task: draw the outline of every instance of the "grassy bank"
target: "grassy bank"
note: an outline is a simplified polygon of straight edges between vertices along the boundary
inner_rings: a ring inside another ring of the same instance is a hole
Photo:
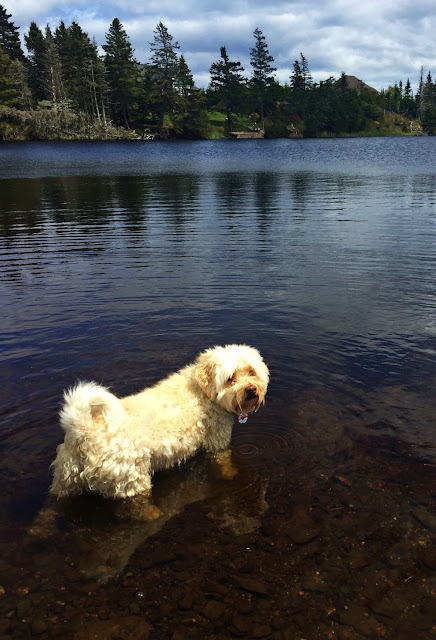
[[[397,114],[387,113],[378,120],[366,119],[364,128],[357,132],[339,132],[335,133],[327,132],[322,132],[318,137],[378,137],[401,136],[410,136],[423,135],[422,127],[419,121],[410,119]],[[222,139],[227,137],[225,128],[226,120],[225,114],[218,112],[209,112],[210,128],[210,139]],[[282,137],[299,138],[304,137],[304,123],[295,123],[290,122],[281,128],[287,135],[278,136],[270,135],[270,137]],[[254,124],[250,118],[243,116],[234,115],[233,131],[248,131],[250,127]],[[273,123],[267,121],[266,130],[266,137],[275,128]]]
[[[76,113],[69,110],[39,109],[31,111],[22,111],[5,107],[0,109],[0,140],[12,141],[39,140],[121,140],[138,139],[142,137],[143,131],[128,130],[89,117],[82,113]],[[322,132],[316,137],[366,137],[409,136],[424,135],[420,122],[397,114],[386,113],[378,121],[366,119],[364,128],[357,132]],[[265,137],[277,137],[300,138],[306,134],[303,121],[278,124],[266,119]],[[228,137],[226,127],[226,117],[224,113],[214,111],[208,112],[209,122],[209,139],[224,139]],[[233,131],[249,131],[250,127],[261,125],[248,117],[234,114]],[[168,137],[171,138],[171,127],[169,122]]]
[[[117,127],[102,120],[93,119],[81,112],[77,113],[64,109],[41,109],[25,111],[4,107],[0,109],[0,140],[9,141],[50,140],[109,140],[134,139],[138,137],[136,132]]]

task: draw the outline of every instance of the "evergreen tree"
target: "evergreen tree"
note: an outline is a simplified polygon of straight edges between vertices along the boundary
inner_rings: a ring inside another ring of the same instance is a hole
[[[28,83],[28,65],[17,59],[11,61],[13,74],[15,79],[15,84],[17,92],[17,108],[24,110],[28,110],[32,108],[32,93]]]
[[[436,85],[433,83],[431,74],[429,71],[423,89],[423,101],[425,108],[422,117],[422,126],[426,132],[432,135],[436,135]]]
[[[290,79],[291,81],[291,93],[293,106],[296,112],[300,116],[304,119],[306,114],[306,110],[308,102],[308,93],[312,86],[313,82],[309,69],[307,60],[304,55],[300,52],[300,59],[295,61],[293,67],[293,72]]]
[[[253,68],[253,74],[250,82],[256,95],[256,101],[258,104],[263,129],[264,127],[264,118],[265,104],[268,88],[274,84],[274,72],[277,69],[270,64],[274,62],[274,58],[269,53],[265,38],[257,27],[254,32],[255,42],[255,46],[250,49],[251,58],[250,63]]]
[[[172,119],[174,129],[176,134],[184,138],[194,139],[207,137],[209,130],[209,120],[205,109],[206,103],[206,98],[203,91],[195,87],[193,77],[183,55],[181,55],[175,72],[174,83],[174,87],[177,93],[177,98]]]
[[[3,48],[4,53],[8,55],[11,60],[18,60],[25,63],[25,57],[21,45],[19,35],[19,27],[15,26],[13,22],[10,19],[12,16],[6,12],[5,8],[0,4],[0,44]]]
[[[159,129],[162,130],[165,116],[173,111],[176,101],[176,93],[174,84],[177,73],[180,73],[180,68],[176,52],[175,50],[180,48],[178,42],[173,42],[173,37],[169,34],[168,30],[162,22],[159,22],[154,32],[154,38],[150,45],[152,55],[151,62],[153,70],[153,99],[154,107],[158,115],[158,119]]]
[[[408,117],[412,117],[416,111],[414,98],[412,94],[410,79],[408,78],[405,85],[401,102],[401,113]]]
[[[420,77],[417,95],[416,96],[416,117],[421,120],[425,112],[425,104],[424,85],[425,87],[424,78],[424,69],[421,65],[420,72]]]
[[[348,90],[348,84],[345,72],[343,70],[340,77],[340,78],[338,82],[339,91],[343,94]]]
[[[308,62],[304,55],[300,53],[301,64],[300,65],[304,81],[304,85],[306,89],[310,89],[310,88],[313,84],[313,80],[311,74],[309,70]]]
[[[28,33],[25,37],[26,46],[29,53],[30,68],[29,69],[29,85],[31,89],[33,97],[36,102],[43,101],[46,97],[45,64],[46,48],[45,39],[41,30],[33,20],[30,24]]]
[[[91,76],[90,88],[94,112],[96,117],[105,124],[107,123],[108,102],[109,90],[109,85],[106,78],[106,69],[103,60],[98,56],[96,43],[94,41],[93,46],[95,53],[95,59],[90,61],[90,78]]]
[[[69,31],[62,20],[59,25],[55,30],[53,38],[57,48],[57,52],[60,60],[63,73],[67,73],[68,69],[69,62],[70,56],[70,36]]]
[[[104,60],[107,73],[112,116],[115,123],[130,128],[130,122],[134,111],[137,107],[137,101],[139,97],[139,71],[137,63],[133,56],[133,50],[126,32],[117,17],[111,24],[106,37],[106,44],[102,46],[106,54]]]
[[[59,52],[61,62],[64,60],[62,67],[62,77],[64,78],[66,94],[73,104],[75,108],[91,115],[94,113],[92,102],[90,89],[91,77],[90,69],[91,65],[97,58],[97,53],[88,36],[76,22],[72,22],[67,31],[67,37],[65,42],[67,50],[63,55]]]
[[[177,62],[175,70],[174,83],[174,87],[177,93],[182,96],[187,97],[194,88],[194,82],[193,77],[184,57],[182,53]]]
[[[385,107],[387,111],[395,113],[400,113],[401,107],[401,103],[402,93],[398,84],[396,82],[393,86],[389,86],[387,90],[384,92],[385,102]]]
[[[210,70],[211,77],[210,88],[212,92],[218,108],[223,109],[226,114],[227,120],[226,126],[228,131],[231,132],[233,127],[233,113],[239,105],[243,86],[245,80],[242,74],[244,70],[239,61],[230,61],[225,46],[220,48],[221,59],[211,65]]]
[[[62,101],[67,100],[75,110],[79,110],[91,116],[98,116],[95,101],[95,95],[96,89],[95,85],[96,69],[102,67],[96,44],[91,42],[87,33],[74,21],[67,29],[63,21],[55,31],[53,38],[55,47],[53,53],[56,59],[56,68],[58,60],[60,64],[60,74],[55,73],[61,82],[60,88],[63,96]]]
[[[47,24],[45,32],[45,53],[43,57],[45,88],[45,92],[48,99],[55,105],[61,103],[65,103],[66,96],[62,74],[61,60],[51,31]]]
[[[12,62],[11,60],[5,51],[2,45],[0,45],[0,107],[10,107],[12,108],[17,107],[18,99],[16,86],[16,82],[13,71]]]
[[[323,133],[336,134],[345,130],[344,115],[344,106],[348,89],[345,75],[343,72],[338,82],[331,77],[312,88],[309,96],[306,96],[306,102],[309,112],[304,121],[304,137],[315,137]]]

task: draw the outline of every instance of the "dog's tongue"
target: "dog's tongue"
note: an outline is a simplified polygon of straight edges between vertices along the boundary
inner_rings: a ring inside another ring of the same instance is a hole
[[[247,422],[248,418],[248,414],[243,414],[241,413],[238,417],[238,419],[239,423],[243,423]]]

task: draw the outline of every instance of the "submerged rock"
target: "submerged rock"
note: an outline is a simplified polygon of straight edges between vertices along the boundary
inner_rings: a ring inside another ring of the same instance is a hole
[[[216,620],[221,617],[225,610],[227,606],[223,603],[215,600],[211,600],[207,602],[202,611],[203,615],[207,618],[211,620]]]
[[[269,590],[266,584],[262,580],[255,578],[253,578],[242,576],[235,577],[235,582],[244,590],[262,595],[268,595]]]
[[[411,512],[414,518],[424,527],[431,530],[436,530],[436,514],[433,513],[427,510],[427,508],[422,505],[416,505],[411,508]]]
[[[301,505],[297,505],[286,528],[286,532],[296,544],[304,544],[316,538],[320,532],[320,525],[315,522],[310,515],[309,511]]]

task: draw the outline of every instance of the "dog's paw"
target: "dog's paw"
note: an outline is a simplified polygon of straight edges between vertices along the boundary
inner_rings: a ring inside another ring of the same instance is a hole
[[[221,477],[226,480],[230,480],[234,478],[238,474],[238,470],[233,464],[231,458],[231,450],[225,450],[215,454],[214,459],[217,464],[219,468]]]
[[[143,520],[147,522],[150,522],[159,518],[163,515],[163,512],[155,505],[149,505],[144,509],[143,516]]]
[[[236,467],[234,467],[231,463],[221,464],[221,474],[223,479],[228,480],[232,480],[238,473],[238,471]]]
[[[34,520],[28,531],[29,535],[42,539],[46,539],[53,536],[58,533],[57,521],[58,513],[54,508],[43,508]]]

